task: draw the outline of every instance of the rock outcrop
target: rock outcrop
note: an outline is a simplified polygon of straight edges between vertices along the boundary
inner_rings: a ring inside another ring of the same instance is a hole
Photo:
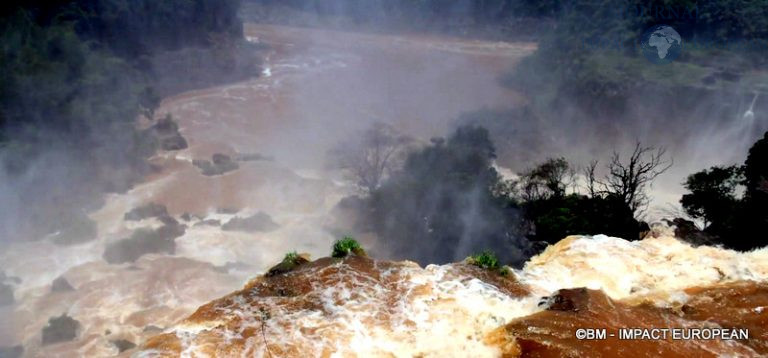
[[[422,267],[410,262],[381,261],[354,255],[343,258],[324,258],[310,262],[301,261],[292,267],[275,266],[269,274],[256,278],[239,291],[204,305],[186,320],[145,342],[138,350],[153,357],[202,356],[259,356],[263,357],[346,356],[375,357],[407,356],[430,357],[464,356],[483,357],[714,357],[720,355],[755,357],[768,355],[768,249],[744,253],[705,246],[694,246],[659,232],[644,240],[634,242],[603,236],[573,236],[547,248],[518,271],[506,275],[464,263]],[[749,330],[748,339],[619,339],[618,330],[625,328],[691,329],[718,328]],[[579,339],[576,334],[578,328],[606,329],[606,339]]]

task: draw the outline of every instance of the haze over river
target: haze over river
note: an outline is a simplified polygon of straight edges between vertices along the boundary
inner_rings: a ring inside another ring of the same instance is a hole
[[[14,281],[15,305],[0,308],[11,323],[0,327],[0,346],[23,345],[28,357],[112,356],[119,352],[113,341],[125,340],[136,344],[191,313],[199,305],[237,289],[292,250],[309,253],[315,258],[327,255],[332,242],[341,234],[331,209],[353,190],[335,173],[323,171],[326,150],[375,121],[390,122],[401,131],[422,139],[446,134],[460,113],[481,108],[510,108],[525,102],[521,96],[498,85],[497,77],[515,62],[537,49],[534,43],[487,42],[440,37],[358,34],[263,25],[245,25],[247,39],[271,46],[261,77],[239,83],[186,93],[164,100],[157,117],[171,114],[190,145],[188,149],[160,154],[150,161],[162,169],[124,194],[109,194],[103,207],[89,215],[98,225],[98,239],[73,246],[58,246],[47,240],[19,240],[0,251],[0,269]],[[123,219],[127,211],[148,203],[162,204],[187,231],[175,240],[175,254],[147,254],[132,263],[109,264],[101,258],[107,245],[130,236],[138,228],[158,228],[164,224],[157,217],[131,222]],[[50,318],[66,314],[80,323],[78,336],[72,342],[41,346],[41,331]],[[191,160],[208,159],[217,152],[236,158],[259,153],[272,159],[240,161],[238,170],[215,176],[203,176]],[[246,217],[258,213],[266,213],[276,225],[269,229],[243,231],[225,230],[211,222],[226,223],[234,217]],[[50,291],[53,280],[63,276],[74,290]]]

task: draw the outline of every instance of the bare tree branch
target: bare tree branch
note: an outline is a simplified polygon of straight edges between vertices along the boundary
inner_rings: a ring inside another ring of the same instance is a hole
[[[638,141],[627,162],[623,162],[619,153],[614,152],[607,167],[608,171],[605,181],[600,183],[608,193],[619,196],[631,209],[637,215],[645,209],[650,201],[647,190],[656,178],[672,166],[672,161],[665,160],[666,150],[662,148],[644,147]]]
[[[370,128],[358,135],[352,140],[340,144],[331,150],[332,161],[331,166],[336,168],[345,170],[361,189],[368,193],[377,189],[388,174],[399,165],[406,149],[414,141],[409,137],[400,134],[391,126],[384,123],[374,123]]]

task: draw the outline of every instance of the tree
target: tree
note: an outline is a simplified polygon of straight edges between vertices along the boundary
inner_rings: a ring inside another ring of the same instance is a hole
[[[598,179],[595,174],[598,162],[593,162],[584,170],[588,183],[588,196],[577,193],[566,194],[566,189],[573,181],[574,174],[569,163],[563,158],[548,160],[537,166],[522,177],[520,187],[525,217],[532,229],[528,236],[530,240],[541,241],[552,244],[557,242],[569,235],[588,234],[603,234],[620,237],[629,240],[639,239],[642,226],[634,217],[634,212],[621,196],[597,188]]]
[[[411,258],[423,264],[453,262],[463,259],[472,253],[488,249],[498,252],[503,262],[518,264],[524,262],[527,240],[518,235],[518,208],[505,198],[497,196],[495,190],[501,183],[500,177],[494,168],[495,149],[486,130],[481,127],[469,125],[460,127],[447,139],[439,138],[433,139],[431,144],[408,155],[401,170],[395,172],[367,197],[367,210],[361,210],[367,225],[380,239],[395,258]]]
[[[367,193],[371,193],[379,187],[384,179],[396,168],[402,164],[404,154],[408,146],[413,143],[413,139],[407,136],[399,134],[391,125],[378,122],[360,134],[352,141],[341,143],[331,150],[331,166],[337,168],[345,170],[353,179],[357,185]]]
[[[563,158],[551,158],[530,170],[521,177],[521,186],[523,199],[527,201],[538,200],[553,197],[564,197],[567,188],[573,181],[573,173],[568,162]]]
[[[750,148],[749,153],[744,165],[744,172],[747,197],[759,197],[765,194],[766,180],[768,180],[768,132],[766,132],[763,138],[759,140]]]
[[[703,231],[707,234],[714,235],[719,243],[736,250],[750,250],[768,245],[768,240],[764,234],[768,229],[768,192],[766,192],[766,177],[768,177],[768,132],[764,137],[753,145],[743,166],[715,167],[688,176],[685,186],[690,192],[682,196],[681,202],[687,213],[693,217],[703,219],[707,225]],[[744,188],[744,195],[740,197],[739,194],[742,184]]]
[[[627,162],[623,162],[618,152],[613,153],[611,160],[607,166],[608,172],[604,181],[599,182],[605,192],[620,198],[629,206],[634,214],[638,215],[647,205],[649,201],[647,189],[656,178],[671,167],[672,162],[664,159],[666,152],[664,148],[643,147],[640,142],[637,142]]]
[[[704,220],[705,228],[710,225],[721,226],[732,216],[740,200],[736,195],[737,188],[743,181],[743,168],[735,166],[728,167],[715,167],[689,175],[683,186],[691,193],[684,194],[680,202],[688,215],[694,218]]]

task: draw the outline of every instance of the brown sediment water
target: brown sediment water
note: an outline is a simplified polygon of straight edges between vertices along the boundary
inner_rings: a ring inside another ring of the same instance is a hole
[[[244,289],[208,303],[167,332],[149,339],[139,351],[139,357],[216,356],[296,357],[313,356],[388,357],[397,356],[446,357],[674,357],[765,356],[768,340],[768,276],[767,249],[742,254],[718,248],[693,247],[668,236],[652,237],[636,243],[602,236],[573,236],[558,243],[530,261],[524,269],[506,275],[461,263],[422,268],[410,262],[377,261],[366,257],[325,258],[299,266],[289,273],[254,278]],[[749,333],[732,339],[709,339],[686,332],[726,328]],[[633,276],[625,275],[619,264],[612,275],[611,259],[647,267]],[[620,336],[620,330],[669,330],[665,337]],[[579,329],[605,330],[604,336],[593,338],[576,336]],[[624,280],[631,289],[623,292],[615,282]],[[677,339],[671,331],[686,328]],[[577,286],[586,282],[595,289]],[[660,258],[656,250],[666,251]]]
[[[331,210],[351,189],[322,174],[324,150],[373,121],[391,122],[412,135],[427,137],[445,134],[451,121],[461,113],[482,107],[513,106],[524,100],[518,94],[498,86],[497,76],[536,48],[536,44],[474,41],[444,37],[373,35],[247,24],[245,30],[246,37],[270,46],[261,77],[166,98],[157,112],[158,119],[170,113],[190,146],[184,150],[162,153],[150,159],[158,170],[126,193],[106,195],[104,206],[89,215],[98,225],[98,239],[75,246],[58,246],[46,240],[16,243],[0,252],[0,270],[20,281],[14,285],[15,306],[3,308],[3,316],[12,320],[12,331],[0,331],[0,347],[23,345],[27,356],[109,356],[118,353],[114,340],[126,340],[136,344],[191,313],[195,307],[241,287],[245,279],[258,275],[286,251],[299,250],[322,256],[336,237],[327,228],[333,220]],[[150,202],[166,206],[169,215],[186,227],[183,235],[175,239],[175,253],[150,253],[131,263],[108,265],[102,257],[106,247],[142,229],[156,229],[163,224],[157,217],[139,221],[124,221],[124,213]],[[203,176],[192,160],[208,160],[217,152],[233,157],[259,153],[274,159],[239,162],[239,169],[222,175]],[[65,314],[80,323],[74,340],[41,347],[41,332],[51,318]],[[235,217],[246,217],[263,212],[278,225],[271,231],[226,231],[215,225],[197,225],[204,221],[225,223]],[[50,294],[51,283],[60,276],[68,279],[75,291]],[[191,221],[180,218],[187,212]]]

